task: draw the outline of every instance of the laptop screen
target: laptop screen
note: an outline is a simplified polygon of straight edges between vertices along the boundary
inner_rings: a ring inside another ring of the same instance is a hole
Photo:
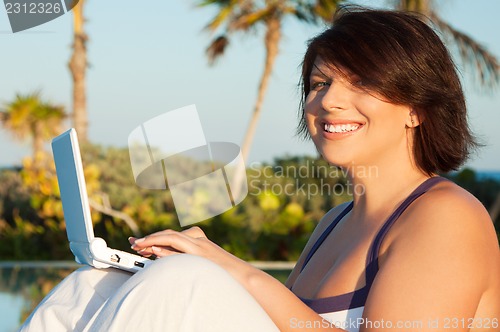
[[[52,147],[63,208],[67,231],[68,238],[70,243],[75,242],[89,243],[93,240],[94,236],[84,174],[79,146],[76,131],[72,128],[52,140]]]

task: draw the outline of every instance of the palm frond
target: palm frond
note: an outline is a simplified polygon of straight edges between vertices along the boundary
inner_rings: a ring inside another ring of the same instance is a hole
[[[485,48],[472,38],[466,34],[456,29],[442,19],[433,8],[436,3],[430,0],[394,0],[395,7],[401,10],[412,11],[418,12],[427,16],[433,25],[446,36],[450,36],[464,64],[472,64],[475,68],[474,72],[478,77],[482,85],[489,86],[496,84],[500,81],[500,66],[496,57]]]
[[[229,18],[233,11],[234,10],[230,7],[223,7],[217,14],[205,27],[204,29],[206,30],[213,31],[217,30],[220,26],[224,24],[225,21]]]
[[[303,1],[294,2],[294,6],[288,6],[285,10],[287,14],[291,14],[300,21],[310,24],[318,24],[322,22],[331,22],[333,18],[334,14],[338,7],[340,3],[345,2],[345,0],[317,0],[313,2]]]
[[[266,7],[264,8],[250,12],[244,12],[236,16],[233,21],[229,25],[228,30],[231,31],[237,31],[235,30],[245,31],[254,26],[258,23],[266,20],[267,18],[275,13],[275,7]]]
[[[63,119],[67,117],[63,106],[56,105],[42,101],[39,91],[28,94],[17,94],[13,101],[5,105],[5,109],[0,112],[2,121],[2,126],[11,132],[13,136],[21,140],[35,135],[34,129],[37,125],[46,132],[45,139],[54,136],[60,132],[55,131]]]
[[[205,30],[214,31],[216,30],[225,23],[228,23],[232,21],[235,14],[246,11],[250,8],[253,8],[253,0],[204,0],[197,4],[197,7],[203,7],[212,5],[218,7],[217,13],[213,19],[204,27]]]
[[[310,15],[309,16],[309,11],[305,11],[301,9],[289,8],[287,10],[288,15],[289,14],[291,14],[295,16],[299,21],[309,23],[312,21]]]
[[[45,103],[41,103],[35,114],[36,116],[39,120],[51,119],[55,118],[58,119],[62,119],[67,117],[67,115],[65,111],[64,110],[64,106],[59,105],[55,105],[47,102],[43,102]]]
[[[319,18],[323,20],[323,21],[330,22],[332,19],[334,14],[342,0],[317,0],[315,5],[313,7],[313,11],[312,13],[314,18]]]
[[[229,43],[228,37],[224,35],[220,35],[213,40],[207,48],[206,50],[207,58],[208,56],[209,65],[213,65],[220,56],[222,56]]]
[[[196,7],[204,7],[212,5],[216,5],[220,7],[224,7],[228,5],[233,1],[231,0],[203,0],[196,4]]]
[[[471,37],[464,33],[456,29],[441,19],[435,12],[431,11],[429,15],[432,21],[437,27],[441,31],[452,38],[464,63],[474,65],[481,84],[486,85],[494,85],[500,81],[500,65],[495,55],[489,52],[485,47],[481,45]]]

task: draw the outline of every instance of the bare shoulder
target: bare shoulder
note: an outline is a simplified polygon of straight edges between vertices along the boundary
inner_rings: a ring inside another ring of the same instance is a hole
[[[419,244],[419,252],[427,257],[426,261],[433,260],[443,263],[455,263],[454,269],[461,270],[476,271],[475,277],[477,282],[484,282],[485,287],[492,282],[491,276],[500,274],[500,253],[498,241],[494,226],[487,211],[480,201],[467,191],[451,181],[446,181],[436,185],[412,203],[402,217],[401,224],[394,239],[393,247],[404,248],[403,253],[414,249],[415,244]]]
[[[379,271],[371,289],[365,308],[365,316],[374,319],[418,319],[424,322],[433,317],[442,320],[448,317],[457,317],[467,319],[474,317],[496,318],[500,312],[498,300],[500,293],[500,252],[497,238],[491,219],[482,204],[472,195],[452,182],[445,181],[436,185],[413,202],[400,217],[391,229],[383,244],[379,254]]]
[[[405,221],[408,230],[416,231],[416,234],[424,236],[434,234],[438,236],[443,236],[442,231],[451,236],[450,231],[454,234],[469,237],[476,237],[488,242],[491,245],[498,248],[498,243],[493,224],[487,211],[480,201],[467,191],[454,183],[450,181],[445,181],[430,189],[427,193],[416,200],[407,210]],[[456,240],[461,240],[460,236]]]

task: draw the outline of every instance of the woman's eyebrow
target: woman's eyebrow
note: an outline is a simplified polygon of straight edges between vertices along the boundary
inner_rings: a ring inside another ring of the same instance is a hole
[[[327,74],[322,71],[316,64],[313,64],[313,68],[310,75],[315,75],[322,76],[326,78],[330,78]]]

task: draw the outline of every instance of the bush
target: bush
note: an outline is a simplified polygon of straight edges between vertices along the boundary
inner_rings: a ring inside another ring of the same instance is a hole
[[[296,260],[321,217],[332,207],[351,199],[344,174],[324,161],[309,157],[287,157],[274,160],[272,164],[252,165],[247,170],[249,193],[243,202],[229,211],[197,224],[206,232],[207,236],[227,250],[246,260]],[[0,259],[19,260],[52,259],[59,260],[73,259],[66,237],[62,207],[52,158],[48,155],[39,155],[35,160],[25,159],[22,170],[5,170],[0,172]],[[148,234],[168,228],[181,230],[169,190],[145,190],[136,186],[133,178],[127,149],[107,148],[89,145],[83,147],[83,161],[88,193],[91,200],[102,206],[109,204],[114,210],[129,215],[142,234]],[[91,209],[96,236],[105,238],[109,246],[129,251],[128,237],[133,235],[133,231],[124,220]],[[500,191],[500,183],[489,179],[478,180],[473,170],[465,170],[461,173],[445,175],[473,193],[489,208]]]

